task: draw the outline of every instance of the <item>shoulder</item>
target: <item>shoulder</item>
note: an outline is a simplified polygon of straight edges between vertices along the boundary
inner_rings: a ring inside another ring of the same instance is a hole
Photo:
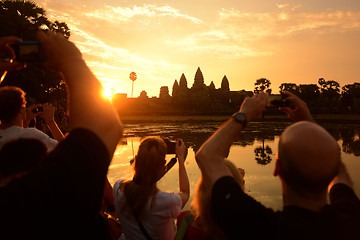
[[[330,191],[330,197],[331,203],[332,205],[340,201],[352,201],[359,204],[360,202],[359,198],[356,195],[353,189],[347,185],[342,183],[338,183],[333,186]]]
[[[171,203],[174,202],[181,202],[181,195],[180,197],[179,193],[173,192],[163,192],[159,191],[156,196],[156,200],[159,201],[163,201]]]
[[[352,188],[345,184],[339,183],[333,186],[330,191],[330,198],[331,208],[335,210],[339,216],[349,218],[354,215],[354,221],[356,218],[356,220],[360,225],[360,201],[359,199]]]

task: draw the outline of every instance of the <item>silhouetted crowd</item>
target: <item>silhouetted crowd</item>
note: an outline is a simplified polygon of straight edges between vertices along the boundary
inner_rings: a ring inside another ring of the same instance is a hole
[[[182,139],[177,139],[174,146],[179,169],[179,192],[164,192],[157,187],[157,183],[172,166],[164,160],[170,146],[158,137],[148,137],[142,140],[132,163],[133,175],[128,179],[119,179],[112,187],[107,179],[107,171],[118,143],[122,136],[123,127],[109,100],[102,97],[102,85],[87,66],[78,48],[60,34],[49,31],[37,33],[37,37],[46,53],[48,67],[61,73],[65,81],[68,93],[68,105],[71,130],[64,136],[54,119],[56,109],[49,103],[27,106],[25,92],[17,87],[0,87],[0,239],[165,239],[360,239],[360,202],[353,189],[353,183],[340,157],[340,149],[335,139],[323,128],[314,121],[306,104],[294,94],[285,91],[287,105],[279,108],[295,123],[285,129],[280,137],[274,173],[280,179],[283,198],[283,210],[277,211],[267,208],[245,192],[245,171],[237,167],[227,158],[232,145],[249,123],[261,117],[269,100],[269,95],[262,92],[244,100],[239,110],[208,139],[196,153],[195,158],[201,172],[193,197],[190,211],[182,211],[190,196],[190,185],[184,163],[187,155],[186,147]],[[0,55],[11,59],[15,58],[15,51],[10,45],[22,39],[10,36],[0,38]],[[23,62],[0,62],[0,72],[14,71],[27,67]],[[45,134],[46,128],[50,130],[52,138]],[[29,127],[35,120],[37,128]]]

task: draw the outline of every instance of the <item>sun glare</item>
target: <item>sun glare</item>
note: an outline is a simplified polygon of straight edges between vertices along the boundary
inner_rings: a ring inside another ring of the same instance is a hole
[[[114,93],[114,89],[112,88],[105,88],[103,92],[103,95],[104,97],[109,99],[110,100],[111,100]]]

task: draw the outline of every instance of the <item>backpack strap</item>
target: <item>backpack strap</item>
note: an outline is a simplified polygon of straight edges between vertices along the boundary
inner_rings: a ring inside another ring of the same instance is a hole
[[[182,219],[176,235],[175,240],[180,240],[184,239],[184,237],[187,231],[188,226],[191,224],[194,219],[194,217],[191,212],[188,212]]]
[[[146,238],[148,240],[152,240],[152,239],[149,235],[145,229],[143,225],[139,220],[138,222],[137,222],[140,229]]]

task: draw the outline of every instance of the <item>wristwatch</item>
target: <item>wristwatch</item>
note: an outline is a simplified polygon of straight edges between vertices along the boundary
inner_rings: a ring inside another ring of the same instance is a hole
[[[242,126],[244,128],[246,127],[248,122],[247,119],[246,114],[239,112],[237,112],[233,114],[232,117],[235,121],[239,122]]]

